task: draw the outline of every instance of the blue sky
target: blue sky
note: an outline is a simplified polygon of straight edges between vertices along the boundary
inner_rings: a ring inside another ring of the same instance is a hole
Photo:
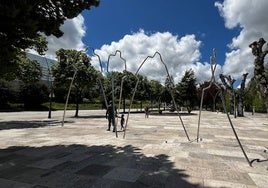
[[[120,40],[123,36],[132,32],[137,32],[140,28],[148,32],[170,32],[175,35],[182,36],[186,34],[192,34],[196,35],[196,38],[202,40],[202,45],[201,49],[202,57],[205,62],[211,55],[213,47],[219,51],[218,56],[222,59],[228,49],[227,44],[230,43],[234,35],[238,33],[239,27],[231,30],[224,27],[224,20],[220,15],[212,0],[166,0],[144,1],[137,2],[133,0],[102,0],[100,7],[84,12],[83,14],[88,31],[87,36],[82,40],[87,44],[91,45],[95,48],[99,48],[104,44],[110,44],[111,42]]]
[[[211,79],[211,72],[209,62],[214,47],[218,50],[217,58],[218,66],[216,72],[216,77],[221,73],[226,75],[230,75],[238,81],[235,85],[239,85],[239,81],[243,74],[247,72],[249,73],[248,79],[253,76],[253,64],[254,58],[248,45],[262,37],[268,41],[268,14],[266,13],[268,9],[268,0],[221,0],[217,1],[209,0],[148,0],[144,1],[130,0],[101,0],[98,8],[92,7],[91,11],[85,11],[76,18],[66,21],[62,27],[65,36],[58,39],[52,36],[48,37],[49,45],[49,50],[46,57],[55,57],[55,51],[60,48],[85,49],[87,45],[93,47],[103,62],[107,61],[109,55],[114,54],[116,50],[122,51],[122,56],[126,59],[127,63],[128,71],[135,72],[140,64],[147,56],[152,55],[158,50],[161,54],[171,74],[175,79],[175,82],[179,82],[185,71],[189,69],[193,69],[199,83]],[[162,68],[158,63],[157,58],[147,62],[140,73],[147,76],[150,79],[154,79],[163,82],[166,76]],[[111,64],[111,69],[117,71],[122,71],[122,65],[116,57]],[[92,56],[92,64],[99,71],[99,63],[96,57]]]

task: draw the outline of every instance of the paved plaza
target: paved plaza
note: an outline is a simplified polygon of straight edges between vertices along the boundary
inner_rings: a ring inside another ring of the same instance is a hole
[[[119,125],[118,138],[116,138],[115,133],[107,131],[107,121],[104,110],[79,111],[80,118],[74,118],[74,111],[67,111],[63,127],[62,123],[63,111],[53,111],[51,120],[47,118],[49,112],[20,112],[0,113],[0,187],[51,188],[85,187],[100,188],[141,188],[150,187],[154,188],[197,187],[226,187],[243,188],[268,187],[268,116],[264,114],[254,114],[246,113],[244,117],[235,118],[230,116],[247,156],[252,163],[252,167],[250,167],[233,133],[226,114],[206,111],[202,112],[200,128],[200,141],[196,142],[199,111],[195,111],[190,115],[182,113],[181,117],[190,139],[188,140],[179,118],[175,113],[167,113],[150,115],[149,118],[145,118],[144,113],[130,113],[125,139]]]

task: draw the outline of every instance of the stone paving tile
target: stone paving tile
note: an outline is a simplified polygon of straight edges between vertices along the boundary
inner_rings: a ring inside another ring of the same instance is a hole
[[[19,188],[17,187],[24,188],[32,188],[33,186],[33,185],[25,183],[13,181],[11,180],[0,178],[0,183],[1,187],[6,188]]]
[[[259,174],[249,173],[249,175],[251,178],[255,183],[258,187],[264,188],[268,186],[267,174],[265,175]]]
[[[55,171],[44,169],[42,169],[30,167],[25,167],[25,169],[21,172],[12,177],[7,177],[7,179],[11,179],[15,181],[20,182],[28,183],[34,185],[35,183],[40,181],[41,179],[49,174],[53,173]]]
[[[83,175],[94,176],[101,177],[103,176],[110,171],[112,171],[113,167],[112,166],[96,164],[92,164],[88,166],[87,166],[80,170],[76,172],[76,174]]]
[[[143,172],[143,171],[135,169],[119,167],[117,167],[115,168],[103,176],[103,178],[111,179],[116,180],[130,182],[136,182],[136,181]]]
[[[65,162],[66,161],[64,161],[57,159],[42,159],[44,160],[40,160],[28,165],[29,166],[42,169],[49,169],[53,168],[53,167]]]
[[[220,188],[224,187],[229,188],[227,187],[234,188],[250,188],[247,185],[239,183],[235,183],[227,181],[223,181],[211,179],[205,179],[204,182],[204,187],[207,187]]]

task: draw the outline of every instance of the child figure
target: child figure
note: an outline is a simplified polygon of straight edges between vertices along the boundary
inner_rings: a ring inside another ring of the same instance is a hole
[[[122,114],[121,117],[121,130],[124,130],[124,125],[125,121],[124,114]]]

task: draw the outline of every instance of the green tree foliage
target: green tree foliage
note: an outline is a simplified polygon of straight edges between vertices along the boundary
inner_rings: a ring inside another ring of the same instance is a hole
[[[11,99],[12,93],[9,83],[6,80],[0,79],[0,94],[1,92],[0,97],[0,107],[1,109],[6,108],[10,99]]]
[[[253,107],[254,108],[256,112],[265,112],[266,110],[264,102],[261,97],[261,95],[258,88],[258,84],[257,84],[255,79],[252,79],[248,85],[248,86],[245,90],[245,96],[244,103],[246,112],[247,111],[253,111]]]
[[[194,71],[190,69],[191,70],[186,70],[184,75],[180,83],[177,84],[176,88],[178,92],[178,94],[179,104],[187,108],[189,114],[197,103],[197,96],[196,79],[194,73]]]
[[[235,79],[231,77],[231,75],[228,76],[221,74],[219,76],[222,82],[222,83],[225,87],[226,92],[229,92],[231,97],[228,99],[230,100],[227,108],[229,107],[228,111],[230,111],[230,114],[234,114],[236,118],[236,113],[234,109],[235,109],[235,93],[234,84],[236,80]],[[228,103],[227,101],[226,104]]]
[[[132,73],[127,71],[123,71],[123,73],[119,72],[112,72],[107,75],[105,85],[107,96],[109,100],[112,98],[112,77],[114,80],[114,85],[115,89],[114,91],[114,95],[116,102],[119,100],[120,96],[121,86],[123,80],[122,90],[122,94],[123,106],[124,113],[125,111],[126,105],[125,103],[126,99],[132,100],[131,99],[134,93],[135,86],[138,80],[140,80],[139,81],[135,95],[134,99],[142,101],[148,99],[149,93],[150,93],[149,88],[148,80],[144,76],[138,75],[136,76]]]
[[[17,74],[16,74],[18,79],[22,81],[26,84],[34,83],[39,81],[41,79],[42,73],[41,65],[35,60],[31,60],[27,58],[21,58],[21,61],[18,62],[18,69]]]
[[[172,98],[172,95],[175,96],[175,88],[174,79],[171,75],[170,79],[167,75],[165,82],[165,87],[163,93],[163,101],[167,103],[171,103],[174,106]],[[174,110],[173,108],[172,110]]]
[[[23,84],[20,91],[20,95],[21,99],[24,103],[24,107],[27,109],[40,108],[41,104],[47,101],[48,101],[49,93],[48,87],[43,83],[41,82],[34,82],[27,84]]]
[[[68,90],[72,79],[75,73],[75,78],[73,82],[73,86],[72,91],[74,91],[74,96],[76,104],[76,110],[75,117],[78,117],[79,106],[79,102],[83,101],[82,100],[82,94],[83,90],[87,87],[92,88],[96,83],[97,73],[96,71],[90,63],[91,59],[91,58],[87,56],[84,52],[80,51],[72,50],[59,49],[56,53],[58,61],[52,68],[52,72],[54,79],[54,86],[56,89],[59,85],[60,89],[62,86],[66,88],[66,97],[68,92]]]
[[[152,80],[149,82],[150,90],[150,96],[151,102],[157,102],[159,104],[161,103],[162,99],[161,100],[164,89],[164,86],[162,85],[161,84],[159,81]]]
[[[137,77],[139,81],[135,97],[137,100],[141,101],[141,102],[145,100],[149,100],[150,98],[150,83],[146,77],[141,75],[137,75]],[[136,78],[135,81],[135,85],[137,81],[137,80]]]
[[[46,102],[48,99],[49,94],[47,86],[44,83],[40,82],[41,76],[42,76],[42,72],[40,64],[35,60],[30,60],[24,57],[21,57],[18,62],[18,68],[16,72],[16,75],[17,79],[21,81],[20,88],[20,98],[23,103],[24,103],[24,107],[29,109],[40,107],[42,103]]]
[[[252,49],[252,53],[254,57],[255,55],[254,64],[254,76],[253,78],[258,82],[256,82],[258,85],[258,89],[265,104],[267,113],[268,113],[268,87],[267,68],[265,71],[265,66],[264,62],[265,58],[268,53],[268,47],[267,45],[264,49],[263,47],[266,42],[263,38],[260,38],[259,41],[255,41],[248,46]]]
[[[72,1],[60,0],[52,0],[48,1],[38,0],[2,0],[0,3],[0,20],[1,24],[0,35],[0,58],[1,70],[0,74],[8,70],[16,64],[17,57],[23,53],[25,49],[31,48],[35,49],[40,53],[41,53],[47,50],[47,42],[42,35],[46,35],[47,36],[52,35],[59,37],[63,35],[63,32],[59,29],[66,19],[70,19],[75,17],[85,9],[89,10],[91,6],[99,6],[99,1],[95,0],[76,0]],[[8,68],[3,69],[4,66]]]

